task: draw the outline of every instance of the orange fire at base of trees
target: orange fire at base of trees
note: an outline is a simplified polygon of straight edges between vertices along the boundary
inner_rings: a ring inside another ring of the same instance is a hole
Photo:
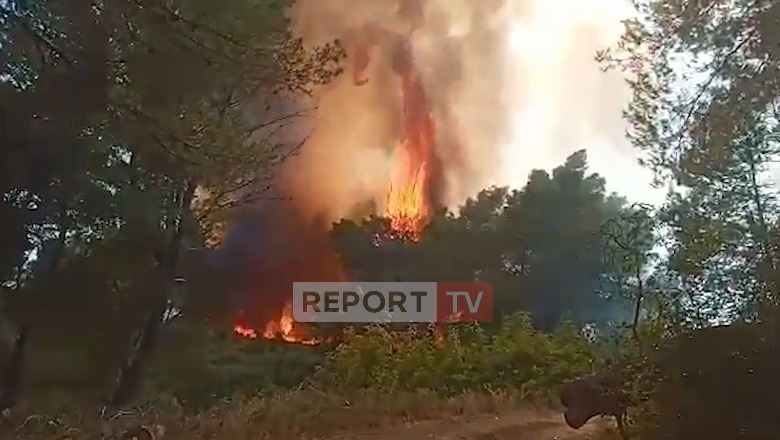
[[[238,313],[236,325],[235,323],[234,327],[234,332],[239,336],[246,339],[258,339],[258,332],[253,328],[247,324],[243,310]]]
[[[269,321],[266,325],[263,332],[263,337],[267,339],[280,339],[287,342],[308,345],[316,345],[320,343],[318,339],[310,336],[309,332],[294,320],[292,310],[292,303],[286,302],[282,310],[278,320]]]
[[[274,319],[267,322],[262,332],[258,333],[258,331],[244,324],[238,323],[234,326],[234,332],[241,337],[248,339],[256,339],[259,337],[269,340],[282,340],[290,343],[294,343],[304,345],[316,345],[320,343],[319,339],[311,337],[308,331],[294,320],[292,312],[292,304],[288,302],[284,306],[278,319]],[[240,319],[243,314],[239,314]]]

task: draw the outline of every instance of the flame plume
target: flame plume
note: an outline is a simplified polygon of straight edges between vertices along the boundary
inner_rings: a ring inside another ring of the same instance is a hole
[[[428,219],[428,200],[425,195],[427,171],[424,163],[419,165],[413,161],[408,147],[405,143],[401,148],[400,158],[396,166],[396,175],[393,180],[396,184],[392,184],[387,198],[385,214],[390,220],[390,226],[395,234],[415,241],[419,239],[420,233]]]
[[[411,33],[399,39],[383,35],[379,29],[366,25],[357,32],[353,68],[353,81],[356,86],[363,86],[370,80],[364,76],[370,62],[369,51],[380,38],[395,40],[396,47],[392,58],[392,68],[400,82],[402,101],[402,127],[401,140],[396,148],[390,186],[385,204],[385,215],[390,218],[392,228],[395,234],[412,240],[418,240],[422,229],[429,220],[432,202],[431,182],[434,177],[435,149],[435,130],[425,92],[415,70],[410,41]],[[398,12],[412,19],[420,14],[419,6],[409,1]],[[412,32],[416,29],[413,22]]]
[[[386,203],[385,214],[391,221],[391,227],[397,234],[416,241],[422,229],[429,219],[432,204],[430,183],[433,177],[432,166],[435,160],[435,130],[429,111],[425,93],[419,81],[414,75],[413,64],[408,40],[404,40],[399,45],[396,52],[393,67],[400,80],[403,104],[403,139],[396,151],[394,171]],[[365,58],[361,56],[356,59],[361,63],[359,67],[364,66]]]

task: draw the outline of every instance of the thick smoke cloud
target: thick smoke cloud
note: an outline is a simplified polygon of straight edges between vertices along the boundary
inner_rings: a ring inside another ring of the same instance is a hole
[[[550,169],[561,164],[570,153],[586,147],[592,169],[606,177],[608,187],[634,199],[651,202],[659,201],[664,191],[655,191],[650,187],[651,173],[637,165],[638,152],[631,147],[625,137],[626,125],[621,113],[630,99],[630,90],[620,72],[602,72],[594,58],[597,51],[613,45],[623,30],[621,20],[635,14],[629,1],[623,0],[590,0],[574,2],[563,0],[516,0],[511,3],[521,11],[512,14],[518,17],[508,37],[511,42],[504,64],[509,79],[503,84],[504,92],[512,101],[514,121],[509,144],[500,150],[505,166],[497,183],[518,186],[525,184],[528,172],[534,168]]]
[[[317,93],[310,104],[318,107],[314,130],[301,154],[290,163],[285,171],[285,187],[314,211],[335,219],[348,215],[355,204],[376,198],[381,205],[388,188],[393,162],[393,152],[401,137],[402,103],[398,78],[392,69],[393,57],[398,44],[406,40],[411,44],[415,68],[428,98],[430,111],[436,125],[436,147],[442,173],[440,198],[448,205],[460,203],[464,197],[491,183],[489,170],[497,170],[499,157],[496,147],[507,143],[512,121],[509,102],[505,102],[502,86],[506,81],[501,60],[506,51],[508,27],[511,17],[502,0],[386,0],[364,1],[342,0],[299,0],[291,10],[295,32],[308,44],[315,45],[338,39],[344,43],[348,53],[347,72]],[[350,72],[357,60],[359,45],[373,42],[365,75],[368,81],[359,87]]]
[[[393,52],[399,41],[409,36],[416,69],[428,97],[430,110],[435,122],[442,186],[441,200],[451,208],[491,184],[522,186],[531,168],[550,168],[561,163],[567,155],[585,146],[599,171],[608,176],[617,168],[631,171],[612,180],[622,183],[623,178],[636,179],[635,155],[625,141],[621,111],[629,98],[628,88],[619,74],[603,74],[594,60],[595,51],[612,44],[621,30],[620,19],[632,13],[623,0],[594,0],[574,2],[565,0],[298,0],[290,11],[295,33],[311,46],[339,39],[348,48],[347,72],[319,92],[305,105],[317,107],[313,133],[302,152],[285,170],[285,189],[313,211],[334,220],[350,215],[353,205],[372,198],[381,202],[388,189],[394,152],[400,134],[402,105],[398,79],[392,70]],[[366,73],[367,83],[356,87],[351,71],[358,55],[357,47],[367,39],[374,39]],[[610,167],[608,160],[620,160],[620,167]]]

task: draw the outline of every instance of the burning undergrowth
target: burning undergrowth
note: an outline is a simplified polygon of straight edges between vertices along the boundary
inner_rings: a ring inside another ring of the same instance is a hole
[[[292,203],[270,203],[262,209],[246,213],[241,229],[234,228],[231,240],[237,243],[236,250],[252,244],[259,251],[244,255],[241,272],[242,281],[231,297],[236,314],[235,332],[241,336],[252,339],[259,338],[274,339],[303,344],[312,345],[319,342],[307,324],[295,322],[292,315],[292,283],[300,281],[343,281],[347,279],[340,262],[339,256],[329,246],[326,223],[315,219],[306,219]]]

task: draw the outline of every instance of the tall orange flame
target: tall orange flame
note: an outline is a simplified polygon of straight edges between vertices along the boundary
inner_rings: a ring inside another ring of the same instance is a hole
[[[403,105],[403,139],[399,146],[395,168],[386,204],[385,213],[390,219],[393,230],[400,235],[416,241],[430,218],[431,210],[431,197],[432,165],[434,160],[435,128],[429,112],[427,100],[423,89],[413,70],[413,64],[408,41],[404,41],[399,45],[394,61],[394,68],[401,82]]]
[[[391,220],[391,228],[399,235],[412,239],[418,239],[420,231],[425,225],[428,215],[428,204],[425,196],[426,172],[425,165],[416,166],[407,147],[403,144],[396,165],[396,172],[393,177],[386,204],[386,216]]]

